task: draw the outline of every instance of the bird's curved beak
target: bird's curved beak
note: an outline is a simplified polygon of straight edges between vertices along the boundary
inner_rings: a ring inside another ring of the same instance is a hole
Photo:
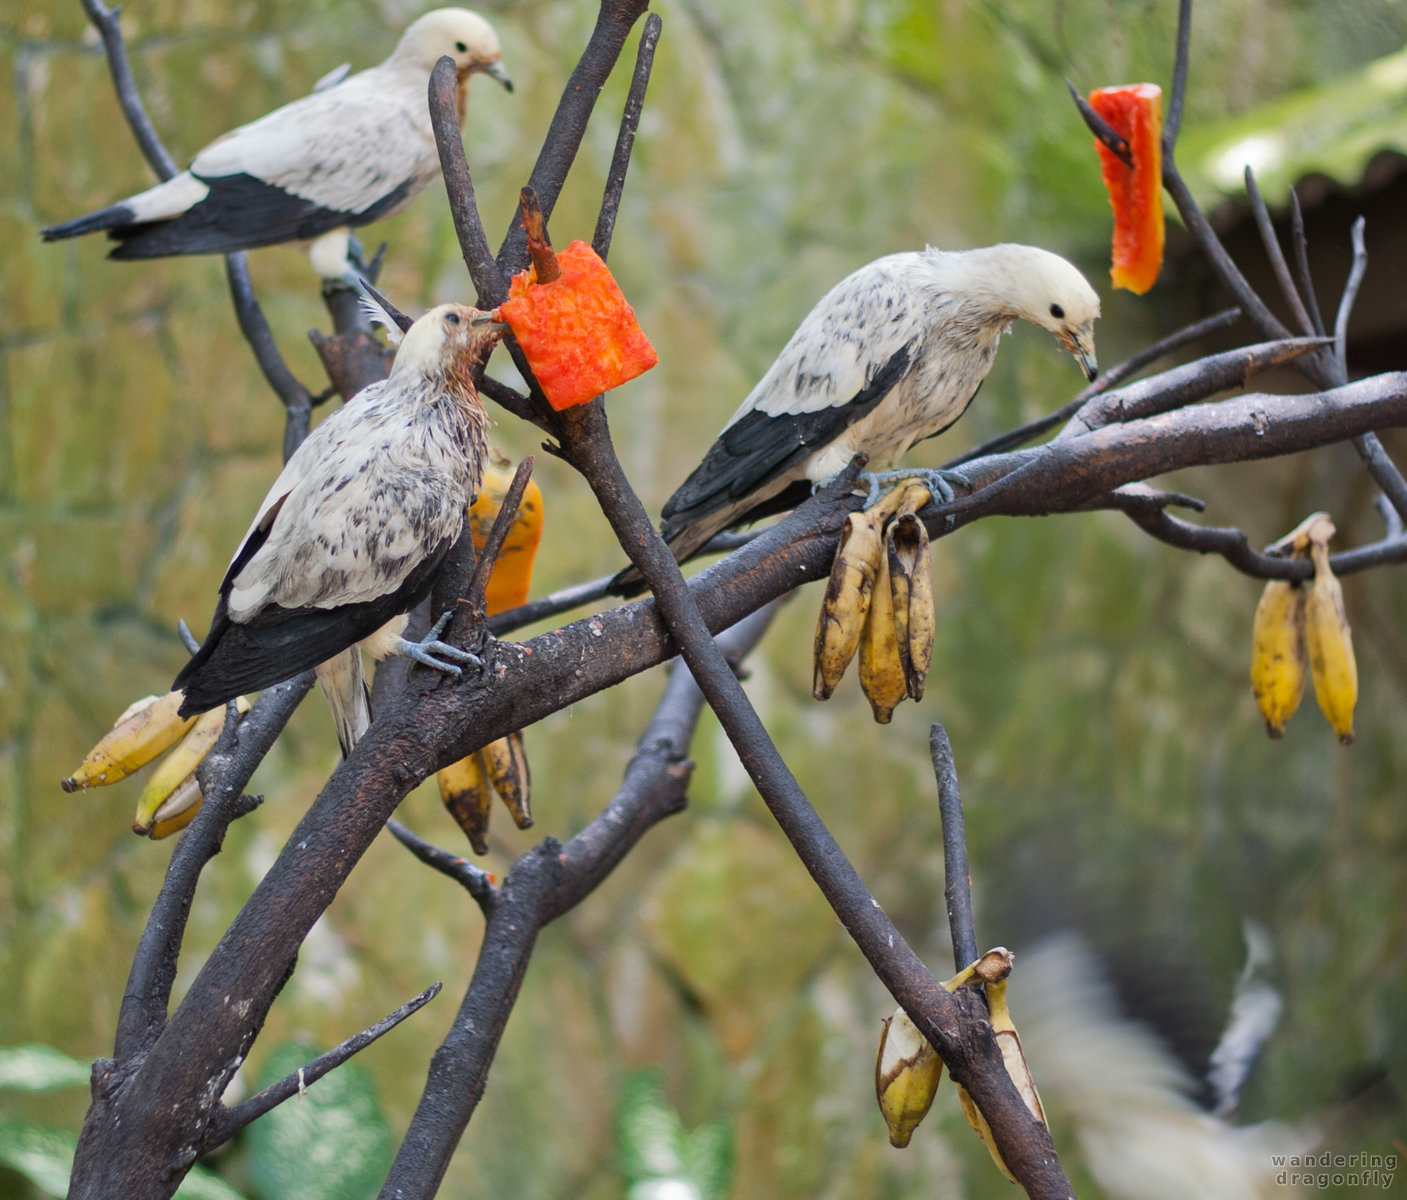
[[[499,83],[509,92],[513,92],[513,82],[507,70],[499,59],[483,66],[482,70],[488,75]]]
[[[470,324],[474,329],[504,335],[510,331],[510,326],[505,322],[496,319],[493,312],[482,312],[471,318]]]
[[[1058,343],[1076,358],[1087,380],[1093,382],[1099,373],[1095,347],[1092,321],[1073,329],[1065,328],[1056,333]]]

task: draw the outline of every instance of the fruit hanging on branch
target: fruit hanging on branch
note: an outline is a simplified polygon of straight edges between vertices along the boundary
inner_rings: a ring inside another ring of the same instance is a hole
[[[1102,138],[1096,140],[1104,181],[1115,217],[1111,278],[1114,286],[1142,295],[1153,286],[1161,269],[1165,236],[1161,175],[1162,91],[1157,85],[1143,83],[1097,89],[1090,94],[1088,104],[1127,147],[1127,160]]]
[[[598,395],[630,380],[657,364],[658,358],[606,264],[586,242],[573,241],[563,251],[553,252],[534,196],[525,187],[522,205],[534,265],[510,280],[509,297],[497,310],[496,317],[509,325],[551,406],[558,411],[588,402]]]

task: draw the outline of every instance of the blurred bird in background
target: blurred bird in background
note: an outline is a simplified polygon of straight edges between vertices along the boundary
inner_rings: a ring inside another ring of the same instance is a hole
[[[440,166],[429,114],[428,75],[442,55],[453,57],[458,69],[458,116],[464,122],[469,76],[481,71],[512,90],[494,31],[483,18],[462,8],[443,8],[426,13],[408,27],[392,54],[381,64],[319,86],[317,90],[219,138],[197,154],[187,170],[147,190],[97,212],[42,230],[48,242],[103,230],[118,244],[109,257],[131,259],[237,251],[291,241],[315,239],[309,255],[319,275],[356,285],[358,250],[351,249],[350,230],[397,212],[439,174]]]
[[[483,476],[488,417],[470,375],[486,358],[506,328],[472,307],[449,303],[431,310],[410,327],[399,347],[388,379],[370,385],[325,419],[295,451],[267,495],[220,585],[219,598],[206,640],[174,680],[173,689],[184,691],[182,714],[202,712],[243,693],[273,685],[316,665],[346,753],[371,721],[358,643],[375,656],[403,655],[447,673],[459,673],[458,662],[477,661],[474,655],[438,640],[451,608],[421,643],[402,638],[408,613],[428,594],[440,564],[459,536]]]
[[[943,432],[961,417],[993,364],[1001,336],[1018,317],[1052,331],[1060,345],[1075,356],[1088,380],[1097,374],[1093,324],[1100,312],[1099,298],[1084,276],[1067,260],[1037,247],[1003,243],[989,248],[946,252],[932,248],[884,256],[848,275],[818,302],[726,426],[699,466],[663,506],[661,531],[679,561],[686,560],[720,530],[793,507],[863,451],[873,472],[892,466],[917,442]],[[633,569],[616,577],[614,588],[627,594],[641,586]],[[872,503],[886,476],[870,474]],[[937,494],[952,496],[942,479],[933,479]],[[932,476],[932,472],[904,471],[903,478]]]

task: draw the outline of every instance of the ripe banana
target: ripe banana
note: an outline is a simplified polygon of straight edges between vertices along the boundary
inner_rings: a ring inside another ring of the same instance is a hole
[[[110,731],[98,742],[71,776],[61,781],[61,787],[67,792],[113,783],[133,773],[169,747],[195,724],[196,718],[179,718],[176,714],[183,697],[181,692],[172,692],[162,697],[148,697],[129,706]]]
[[[887,554],[880,559],[880,573],[874,584],[859,650],[859,676],[862,689],[871,706],[875,720],[883,725],[889,723],[896,705],[908,695],[908,689],[896,634],[889,559]]]
[[[1270,738],[1281,739],[1287,722],[1297,709],[1302,699],[1308,663],[1305,625],[1307,588],[1297,582],[1271,580],[1265,587],[1254,614],[1252,659],[1250,673],[1253,692]]]
[[[142,837],[152,833],[157,814],[185,781],[193,778],[195,769],[214,746],[224,728],[225,710],[223,706],[205,713],[196,718],[190,731],[167,755],[153,773],[139,797],[133,822],[133,832]],[[249,710],[249,702],[241,696],[236,705],[241,716]],[[168,813],[167,818],[178,814]]]
[[[529,764],[526,757],[522,732],[516,731],[482,748],[482,752],[487,775],[495,790],[508,808],[517,827],[521,829],[530,828],[533,824],[530,806],[531,785]]]
[[[493,797],[481,752],[476,751],[436,773],[442,803],[468,838],[475,853],[481,855],[488,853],[487,836]]]
[[[1342,745],[1351,744],[1354,738],[1353,718],[1358,692],[1357,666],[1343,602],[1342,587],[1330,568],[1327,541],[1333,530],[1331,525],[1322,540],[1311,537],[1310,553],[1316,570],[1305,601],[1305,637],[1316,699]]]
[[[1044,1126],[1048,1123],[1006,1001],[1007,979],[986,983],[986,996],[993,1032],[1002,1053],[1005,1068],[1031,1114]],[[986,1119],[963,1087],[955,1084],[961,1106],[969,1122],[985,1144],[995,1164],[1012,1183],[1017,1182],[1001,1155]]]
[[[887,1125],[891,1145],[901,1149],[908,1145],[914,1130],[928,1113],[941,1081],[943,1062],[937,1052],[918,1030],[902,1008],[897,1008],[892,1016],[884,1019],[876,1060],[875,1077],[877,1100]]]
[[[153,816],[147,835],[153,840],[161,840],[181,830],[195,818],[203,803],[203,794],[196,776],[193,772],[177,785]],[[140,832],[134,826],[134,832]]]
[[[890,524],[886,540],[896,641],[908,696],[916,701],[922,698],[933,651],[936,623],[931,574],[931,550],[926,528],[913,512],[901,511]],[[922,493],[926,503],[927,488],[914,489]]]
[[[881,531],[883,516],[873,510],[847,515],[824,595],[815,635],[813,697],[824,701],[831,696],[859,646],[883,554]]]

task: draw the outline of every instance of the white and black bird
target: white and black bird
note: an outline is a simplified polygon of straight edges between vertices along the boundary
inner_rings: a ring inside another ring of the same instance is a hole
[[[892,466],[916,443],[944,431],[962,416],[994,362],[1000,337],[1018,317],[1050,330],[1092,380],[1097,372],[1093,325],[1100,312],[1100,299],[1083,275],[1065,259],[1033,246],[1003,244],[981,249],[945,252],[934,248],[885,256],[848,275],[818,302],[720,434],[702,462],[664,506],[661,531],[681,562],[723,529],[794,506],[863,451],[873,472]],[[639,579],[627,571],[616,582],[626,591]]]
[[[273,685],[317,665],[346,751],[370,722],[358,648],[359,642],[377,657],[399,653],[441,670],[458,673],[457,661],[475,661],[473,654],[438,641],[444,618],[421,643],[404,640],[405,615],[427,595],[444,558],[460,534],[482,478],[488,417],[470,374],[487,356],[505,328],[471,307],[450,303],[431,310],[413,324],[400,344],[388,379],[368,386],[323,421],[297,449],[268,493],[220,585],[216,608],[206,640],[176,678],[172,688],[184,691],[183,715],[205,711],[241,694]]]
[[[219,138],[197,154],[186,171],[108,208],[41,231],[48,242],[103,230],[118,243],[109,257],[131,259],[238,251],[285,242],[327,238],[313,248],[313,265],[325,278],[351,277],[346,258],[346,232],[399,210],[441,172],[429,116],[428,77],[441,56],[451,56],[458,66],[458,116],[464,122],[469,76],[482,71],[512,90],[495,32],[480,15],[455,7],[428,12],[410,25],[386,61],[323,87]]]

